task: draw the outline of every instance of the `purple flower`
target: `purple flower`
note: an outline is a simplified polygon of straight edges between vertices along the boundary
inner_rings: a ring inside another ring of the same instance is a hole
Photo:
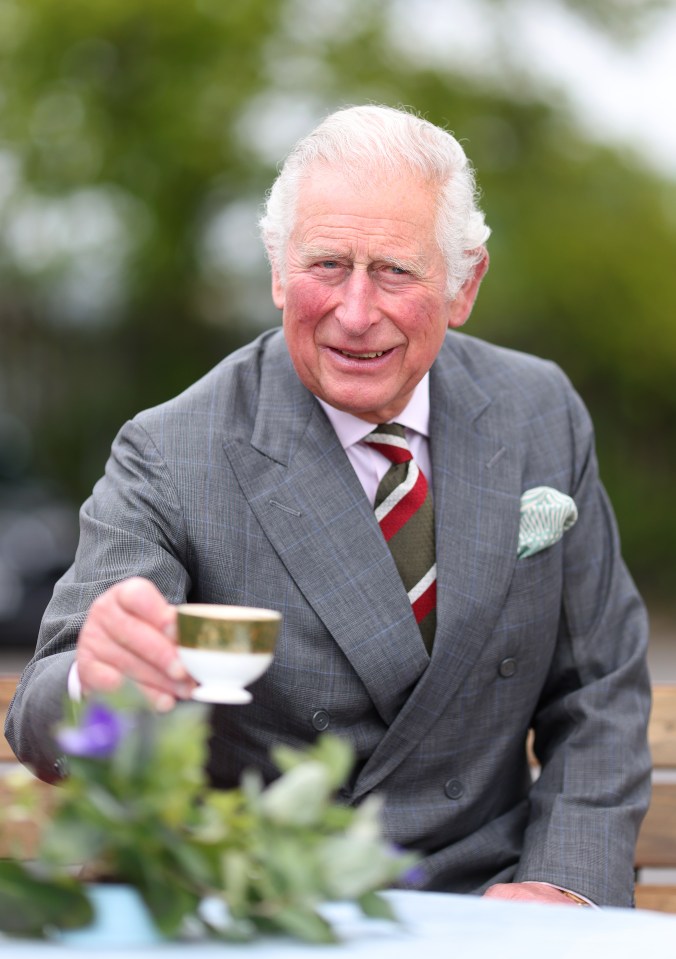
[[[420,866],[413,866],[406,871],[400,878],[399,883],[405,888],[421,888],[426,880],[427,878],[426,871]]]
[[[128,727],[128,722],[113,710],[101,704],[94,703],[85,709],[79,727],[64,727],[57,732],[56,739],[59,745],[68,755],[92,758],[105,758],[114,752],[122,736]]]

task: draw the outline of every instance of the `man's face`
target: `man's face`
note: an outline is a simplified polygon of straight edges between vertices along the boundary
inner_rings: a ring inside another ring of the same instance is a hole
[[[290,355],[299,378],[310,391],[331,405],[377,424],[397,416],[408,402],[417,383],[430,368],[442,344],[447,326],[460,326],[470,313],[476,288],[469,303],[465,292],[453,301],[447,298],[445,265],[435,238],[436,193],[434,187],[406,173],[391,179],[379,177],[358,187],[326,165],[315,165],[299,190],[296,221],[287,247],[285,284],[273,270],[273,300],[283,312],[283,325]]]

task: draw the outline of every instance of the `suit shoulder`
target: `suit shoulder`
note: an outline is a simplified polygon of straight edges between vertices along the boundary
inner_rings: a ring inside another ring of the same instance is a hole
[[[490,394],[514,392],[525,397],[553,392],[560,398],[563,393],[576,395],[573,387],[563,370],[553,361],[503,346],[496,345],[454,330],[447,336],[444,349],[449,350],[477,384]]]

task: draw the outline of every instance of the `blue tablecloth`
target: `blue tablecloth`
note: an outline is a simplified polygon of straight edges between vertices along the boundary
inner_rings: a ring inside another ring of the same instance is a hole
[[[672,959],[676,953],[676,916],[633,910],[601,909],[504,902],[464,896],[411,892],[388,893],[402,924],[398,925],[360,918],[352,907],[340,904],[327,907],[326,913],[334,920],[343,940],[338,946],[315,946],[279,938],[259,940],[245,945],[218,942],[172,943],[138,949],[96,950],[97,958],[125,955],[126,959],[196,957],[230,959],[254,959],[288,957],[304,959],[486,959],[624,959],[648,956],[652,959]],[[67,956],[79,958],[86,952],[53,943],[19,941],[0,937],[1,959],[56,959]]]

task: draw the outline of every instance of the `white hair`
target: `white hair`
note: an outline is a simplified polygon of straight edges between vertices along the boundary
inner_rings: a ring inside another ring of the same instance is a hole
[[[478,205],[474,171],[460,144],[451,134],[413,113],[385,106],[366,105],[343,108],[329,115],[308,135],[300,140],[290,152],[269,192],[259,225],[270,262],[282,283],[284,282],[286,249],[294,224],[299,187],[314,163],[322,162],[342,170],[357,179],[375,166],[378,172],[392,175],[404,169],[438,185],[438,207],[436,221],[436,238],[446,264],[447,292],[451,298],[457,294],[481,258],[483,245],[491,232]]]

